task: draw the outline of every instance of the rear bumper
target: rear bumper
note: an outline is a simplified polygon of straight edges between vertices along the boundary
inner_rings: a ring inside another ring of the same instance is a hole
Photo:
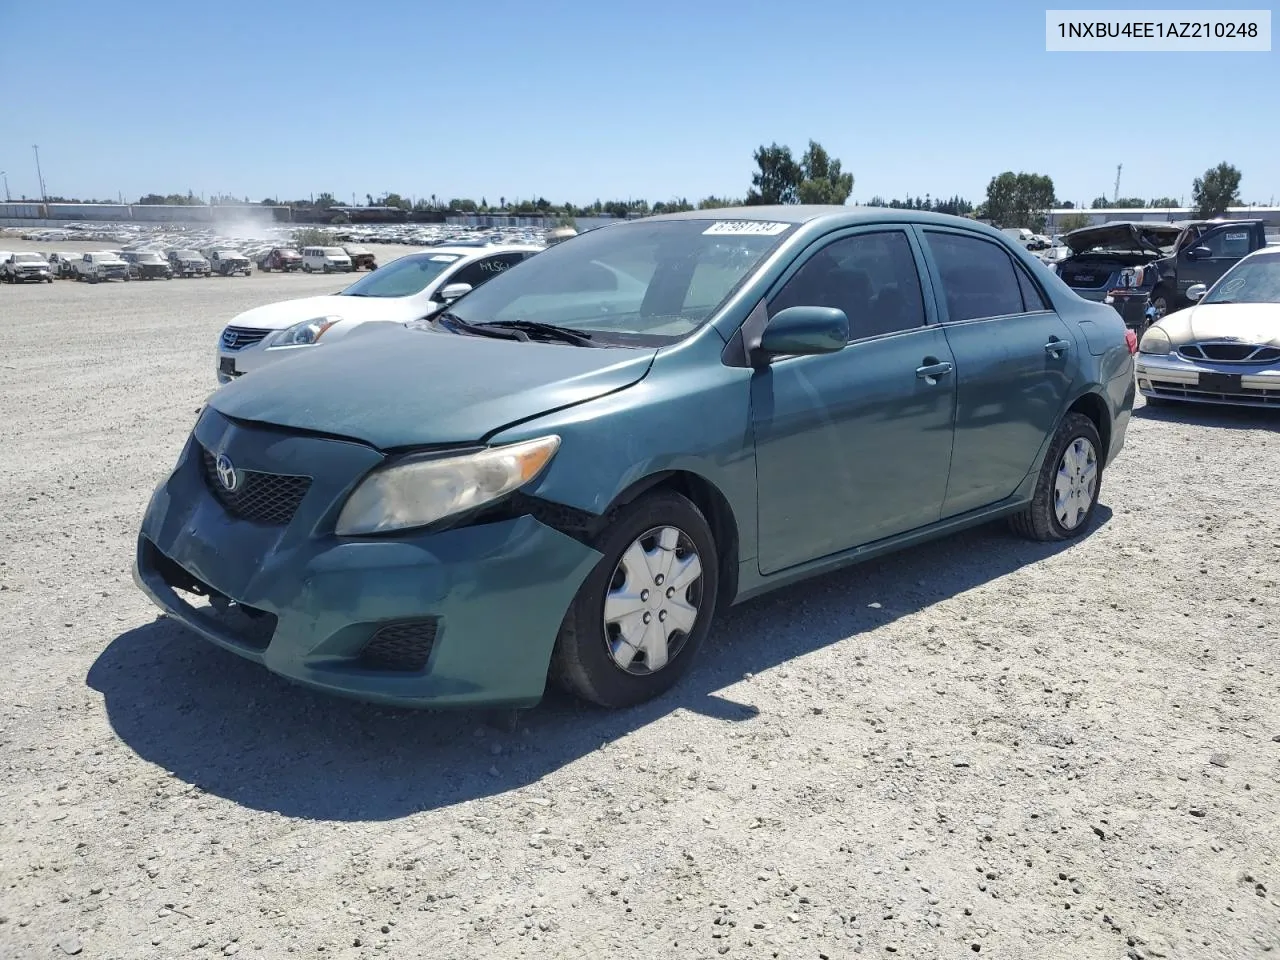
[[[1280,409],[1280,365],[1258,366],[1240,364],[1197,362],[1174,355],[1163,356],[1138,354],[1135,367],[1138,390],[1146,397],[1204,403]]]
[[[268,527],[233,517],[212,492],[204,476],[200,443],[190,441],[173,473],[153,494],[138,539],[134,570],[136,584],[171,617],[212,642],[289,680],[334,694],[381,703],[411,707],[529,706],[541,699],[552,649],[566,609],[600,554],[529,516],[453,530],[382,538],[340,539],[320,531],[347,485],[316,479],[288,527]],[[328,461],[337,475],[357,477],[382,458],[362,445],[242,430],[214,415],[196,426],[204,444],[229,453],[237,465],[263,466],[274,459],[311,471]],[[371,667],[367,648],[389,624],[430,623],[426,661],[413,670]],[[174,586],[194,582],[256,612],[251,626],[216,612]]]

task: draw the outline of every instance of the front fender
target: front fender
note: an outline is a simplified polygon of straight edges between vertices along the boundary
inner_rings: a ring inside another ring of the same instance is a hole
[[[505,429],[490,440],[498,444],[553,434],[561,436],[561,446],[549,468],[524,493],[600,516],[626,491],[656,474],[678,471],[694,474],[718,489],[730,507],[738,531],[740,559],[753,558],[756,550],[756,484],[754,443],[749,406],[751,370],[714,364],[692,364],[670,355],[657,358],[654,368],[643,380],[618,392]]]

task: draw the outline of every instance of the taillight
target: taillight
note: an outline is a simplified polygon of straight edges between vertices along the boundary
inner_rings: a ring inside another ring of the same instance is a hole
[[[1132,355],[1137,353],[1138,347],[1138,338],[1136,333],[1131,329],[1126,328],[1125,333],[1125,338],[1129,353]]]

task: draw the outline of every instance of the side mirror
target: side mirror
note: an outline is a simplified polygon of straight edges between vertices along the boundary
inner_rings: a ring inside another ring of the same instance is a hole
[[[434,298],[441,302],[447,303],[457,299],[468,293],[473,289],[472,285],[464,283],[451,283],[438,290]]]
[[[1207,291],[1207,284],[1200,283],[1192,285],[1186,292],[1187,299],[1193,302],[1198,302],[1204,296]]]
[[[1212,258],[1212,252],[1208,247],[1202,246],[1198,246],[1191,249],[1187,253],[1188,259],[1195,260]]]
[[[812,306],[797,306],[784,309],[772,317],[762,333],[758,352],[765,357],[787,355],[814,355],[838,352],[846,346],[850,334],[848,318],[843,311],[835,308]]]

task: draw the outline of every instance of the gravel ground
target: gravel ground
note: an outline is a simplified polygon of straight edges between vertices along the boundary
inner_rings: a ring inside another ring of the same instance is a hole
[[[132,958],[207,956],[656,957],[1112,957],[1249,958],[1280,955],[1280,657],[1277,653],[1280,421],[1273,413],[1137,410],[1124,454],[1105,478],[1097,529],[1066,549],[1025,543],[996,528],[977,530],[740,606],[714,634],[685,684],[663,700],[626,713],[602,713],[554,695],[505,734],[470,714],[427,714],[366,707],[297,689],[161,620],[129,579],[134,536],[149,492],[170,467],[213,382],[213,344],[220,326],[239,310],[272,300],[341,288],[344,278],[260,276],[149,283],[0,287],[0,650],[0,957]]]

